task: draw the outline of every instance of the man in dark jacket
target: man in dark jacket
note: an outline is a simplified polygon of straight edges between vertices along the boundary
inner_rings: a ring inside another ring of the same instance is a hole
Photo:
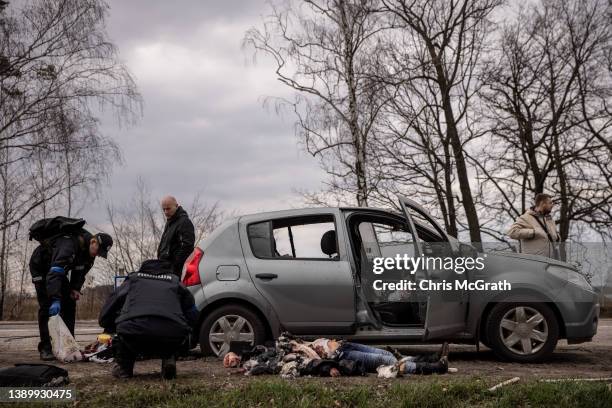
[[[113,341],[116,364],[113,369],[113,375],[118,378],[132,377],[134,364],[137,358],[162,358],[162,376],[167,379],[176,378],[176,355],[187,341],[192,328],[196,322],[198,313],[192,294],[179,282],[179,278],[172,273],[171,266],[167,261],[157,260],[148,260],[143,263],[139,271],[129,274],[124,282],[107,301],[100,312],[99,323],[107,332],[117,334]]]
[[[162,235],[157,254],[158,259],[170,261],[173,272],[180,278],[183,266],[186,260],[194,249],[195,239],[194,225],[189,218],[187,213],[182,207],[178,205],[177,200],[171,196],[167,196],[161,201],[161,206],[167,221]]]
[[[96,256],[106,257],[113,243],[111,236],[104,233],[93,235],[82,228],[80,231],[69,235],[62,235],[40,245],[33,251],[29,264],[30,271],[35,288],[39,306],[38,317],[40,340],[38,347],[41,359],[45,361],[53,360],[48,324],[49,316],[60,314],[70,332],[74,335],[76,309],[76,302],[80,299],[81,291],[86,275],[93,265]]]

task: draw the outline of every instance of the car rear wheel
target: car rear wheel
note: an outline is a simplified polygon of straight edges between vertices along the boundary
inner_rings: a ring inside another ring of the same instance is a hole
[[[222,356],[229,351],[230,342],[235,341],[249,342],[251,345],[262,344],[265,339],[265,327],[258,315],[248,308],[240,305],[227,305],[215,310],[206,317],[201,327],[200,334],[200,346],[203,353],[207,355],[211,355]]]
[[[556,316],[551,307],[544,303],[506,303],[498,303],[491,311],[488,318],[486,327],[487,333],[486,337],[496,355],[504,359],[519,362],[533,362],[540,361],[550,355],[556,347],[559,335],[559,327]]]

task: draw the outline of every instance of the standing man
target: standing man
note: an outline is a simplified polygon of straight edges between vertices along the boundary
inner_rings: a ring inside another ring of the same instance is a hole
[[[52,352],[48,324],[49,316],[60,315],[70,331],[74,336],[76,309],[76,302],[80,299],[81,291],[86,275],[92,267],[97,256],[105,258],[113,244],[111,236],[104,233],[94,235],[80,227],[69,232],[69,227],[63,233],[41,240],[41,244],[34,250],[29,262],[29,266],[39,305],[38,318],[40,341],[38,348],[42,361],[49,361],[54,359]],[[40,220],[47,225],[66,223],[67,219],[60,216],[54,219]],[[81,220],[81,227],[85,222]]]
[[[556,243],[561,241],[556,229],[555,223],[550,214],[553,207],[552,199],[550,195],[542,193],[538,193],[535,197],[535,205],[518,218],[508,231],[507,235],[513,239],[519,240],[522,253],[538,255],[559,259],[558,249]]]
[[[186,260],[194,249],[195,233],[194,226],[188,216],[187,212],[180,206],[175,198],[171,196],[165,196],[161,202],[161,207],[166,218],[166,222],[157,253],[158,259],[167,261],[171,264],[173,273],[180,278],[183,266]]]

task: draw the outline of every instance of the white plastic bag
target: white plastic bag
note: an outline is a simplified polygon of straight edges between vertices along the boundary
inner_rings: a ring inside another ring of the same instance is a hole
[[[59,315],[54,315],[49,318],[48,326],[50,335],[51,336],[52,350],[54,355],[59,361],[66,362],[79,361],[83,360],[83,355],[80,350],[78,344]]]

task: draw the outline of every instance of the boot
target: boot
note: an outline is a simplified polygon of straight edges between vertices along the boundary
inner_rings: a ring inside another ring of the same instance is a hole
[[[116,362],[113,367],[112,370],[112,375],[116,378],[124,379],[133,377],[133,371],[134,363],[127,363],[121,362],[123,363]]]
[[[441,348],[439,352],[439,358],[448,357],[450,349],[449,344],[448,342],[444,342],[441,347]]]
[[[428,375],[436,373],[439,374],[444,374],[448,372],[448,361],[447,357],[442,357],[440,360],[434,363],[422,362],[416,362],[415,374]]]
[[[55,357],[50,349],[46,348],[42,348],[39,353],[40,353],[40,359],[43,361],[51,361],[55,360]]]
[[[163,359],[162,360],[162,368],[161,366],[162,377],[167,380],[174,379],[176,378],[176,360],[175,356],[171,356],[171,357]]]

